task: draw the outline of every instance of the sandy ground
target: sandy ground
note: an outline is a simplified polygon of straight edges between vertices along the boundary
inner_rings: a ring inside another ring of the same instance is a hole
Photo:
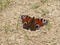
[[[11,2],[9,6],[8,6],[3,10],[1,10],[0,15],[0,45],[60,45],[60,0],[48,0],[48,2],[44,4],[40,1],[42,0],[10,0]],[[38,17],[39,18],[43,18],[49,20],[50,25],[51,26],[47,27],[47,25],[46,25],[42,27],[38,30],[34,31],[30,31],[30,30],[23,29],[21,19],[21,15],[28,15],[32,17],[33,16],[37,18]],[[47,14],[42,16],[42,14],[41,9],[46,10],[44,9],[48,10],[48,13]],[[33,9],[31,8],[32,6],[33,5],[36,4],[40,6],[36,9]]]

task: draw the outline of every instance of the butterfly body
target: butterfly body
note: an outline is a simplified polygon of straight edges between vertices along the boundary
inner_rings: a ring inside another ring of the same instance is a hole
[[[32,17],[32,18],[29,16],[23,15],[21,16],[23,27],[24,28],[28,30],[28,29],[33,30],[37,30],[38,29],[45,24],[47,24],[47,20],[43,19],[36,18]]]

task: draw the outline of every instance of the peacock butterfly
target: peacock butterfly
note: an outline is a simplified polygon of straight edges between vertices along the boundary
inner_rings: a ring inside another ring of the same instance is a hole
[[[23,28],[28,30],[28,29],[32,30],[36,30],[40,28],[42,26],[46,24],[47,24],[48,21],[44,19],[41,18],[41,19],[28,16],[29,15],[22,15],[21,18],[22,20]]]

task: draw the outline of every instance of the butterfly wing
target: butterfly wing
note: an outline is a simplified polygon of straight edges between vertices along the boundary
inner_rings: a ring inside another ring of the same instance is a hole
[[[23,25],[23,28],[28,29],[29,29],[30,25],[29,22],[30,24],[31,18],[31,17],[24,15],[21,16],[21,17]]]
[[[39,18],[35,19],[35,28],[38,29],[42,26],[47,23],[47,20],[43,19],[37,19]]]

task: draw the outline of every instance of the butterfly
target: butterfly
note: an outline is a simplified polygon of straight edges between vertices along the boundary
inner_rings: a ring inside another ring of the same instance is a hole
[[[33,31],[33,30],[37,30],[42,26],[46,24],[47,24],[48,21],[42,18],[41,19],[33,17],[31,17],[27,15],[23,15],[21,16],[23,27],[23,28],[28,30],[29,29]]]

